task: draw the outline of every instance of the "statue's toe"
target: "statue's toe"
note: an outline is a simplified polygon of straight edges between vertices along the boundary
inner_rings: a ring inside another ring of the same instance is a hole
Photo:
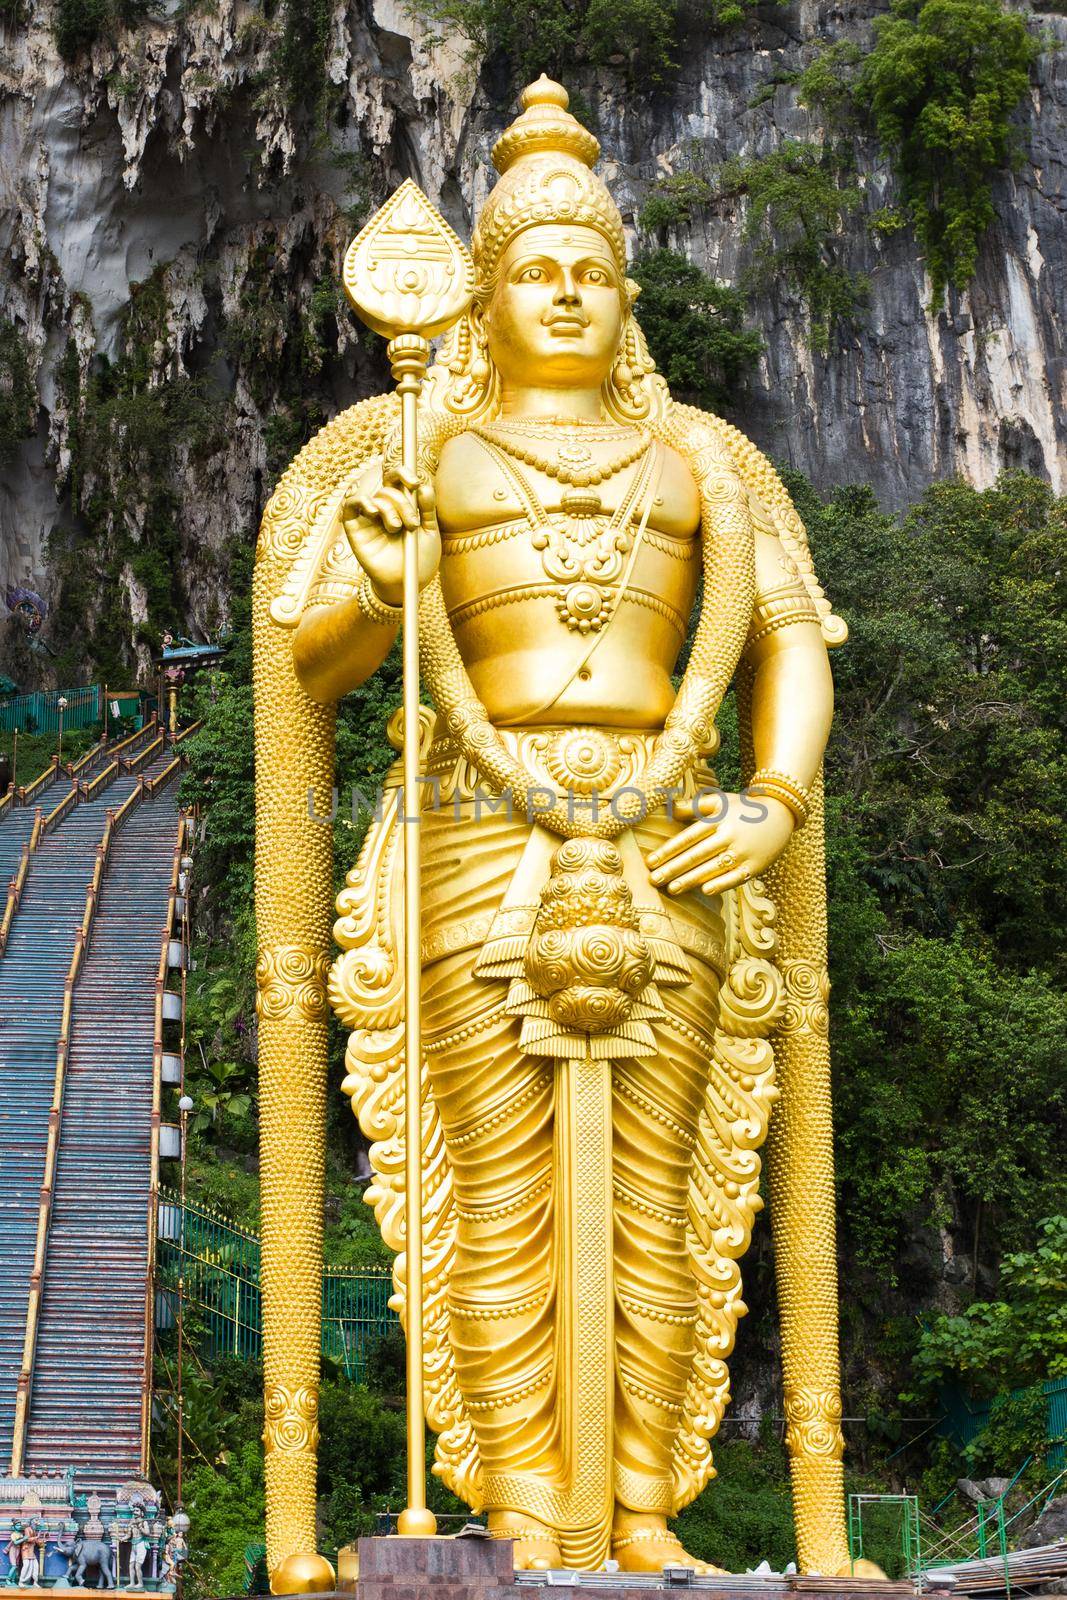
[[[698,1575],[725,1575],[725,1570],[691,1555],[686,1551],[677,1536],[666,1530],[642,1529],[618,1535],[612,1539],[612,1555],[617,1560],[621,1571],[633,1573],[658,1573],[668,1566],[688,1567]]]
[[[845,1577],[865,1578],[875,1581],[886,1581],[887,1575],[876,1562],[863,1558],[859,1558],[843,1565],[834,1576]]]

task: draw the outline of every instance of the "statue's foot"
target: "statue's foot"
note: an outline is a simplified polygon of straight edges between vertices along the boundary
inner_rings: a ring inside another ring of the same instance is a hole
[[[859,1558],[848,1563],[839,1570],[836,1576],[862,1578],[880,1581],[886,1580],[887,1576],[877,1563],[864,1558]]]
[[[646,1515],[631,1513],[616,1519],[611,1545],[611,1552],[621,1571],[632,1573],[660,1573],[665,1566],[688,1567],[699,1575],[721,1575],[725,1570],[691,1556],[684,1548],[677,1536],[667,1528],[665,1517],[652,1514]]]
[[[562,1554],[557,1535],[553,1529],[528,1515],[504,1511],[489,1512],[488,1525],[491,1537],[514,1540],[514,1570],[546,1570],[563,1567]]]

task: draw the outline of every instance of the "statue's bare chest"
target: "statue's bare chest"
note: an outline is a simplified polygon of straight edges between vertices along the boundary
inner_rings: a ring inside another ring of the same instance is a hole
[[[671,612],[684,619],[691,601],[695,579],[697,503],[695,487],[682,461],[638,429],[607,428],[572,434],[495,430],[464,437],[443,464],[438,486],[438,511],[443,537],[442,581],[450,611],[462,616],[475,606],[479,615],[506,606],[518,623],[516,608],[534,602],[542,626],[553,610],[559,623],[583,635],[606,626],[621,596],[658,595]]]

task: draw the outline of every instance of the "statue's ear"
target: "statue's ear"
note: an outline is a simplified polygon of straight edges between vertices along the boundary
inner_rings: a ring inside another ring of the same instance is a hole
[[[641,292],[641,285],[631,278],[627,277],[624,281],[624,286],[629,305],[632,310]]]

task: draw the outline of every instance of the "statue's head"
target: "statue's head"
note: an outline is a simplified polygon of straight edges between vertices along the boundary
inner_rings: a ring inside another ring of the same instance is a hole
[[[545,77],[522,93],[523,112],[495,144],[492,159],[501,176],[482,209],[471,245],[477,272],[477,311],[492,360],[505,378],[548,386],[599,386],[610,373],[630,307],[622,220],[611,196],[592,168],[599,154],[598,140],[569,113],[567,91]]]
[[[654,368],[632,313],[639,288],[626,275],[626,248],[621,216],[603,181],[591,170],[599,155],[599,141],[569,113],[567,90],[544,76],[522,93],[523,112],[502,134],[491,153],[500,177],[481,208],[471,245],[476,271],[476,303],[442,358],[454,375],[452,409],[472,411],[489,402],[498,380],[549,388],[600,387],[608,410],[635,416],[647,415],[656,397],[646,382]]]

